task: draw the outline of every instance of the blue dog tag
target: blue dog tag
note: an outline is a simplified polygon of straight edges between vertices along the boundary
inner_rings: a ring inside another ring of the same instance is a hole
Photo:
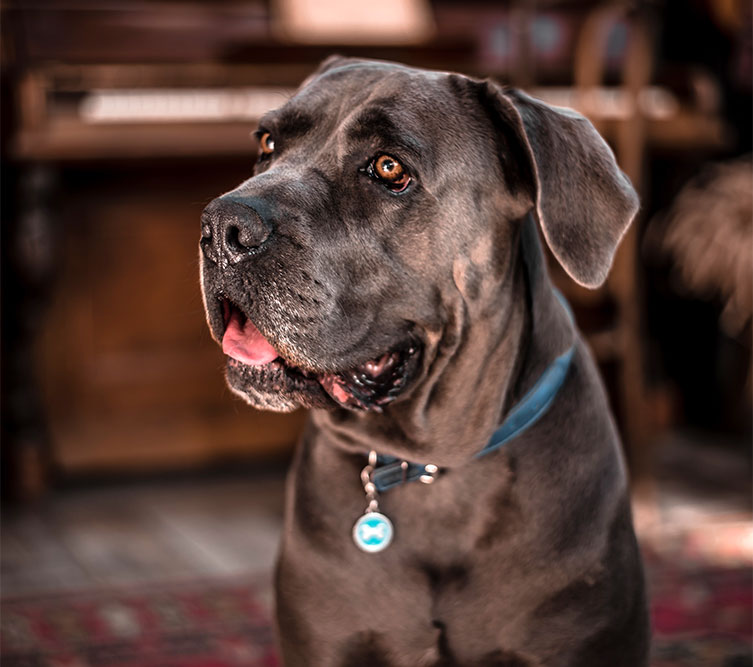
[[[369,553],[375,553],[383,550],[388,547],[392,540],[394,532],[393,526],[390,520],[384,515],[378,512],[371,511],[365,514],[358,519],[353,528],[353,538],[356,545],[359,549]]]

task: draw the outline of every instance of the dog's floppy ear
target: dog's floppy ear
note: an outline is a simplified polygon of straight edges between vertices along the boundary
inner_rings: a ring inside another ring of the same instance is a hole
[[[571,277],[582,286],[596,288],[606,279],[617,246],[639,207],[638,198],[630,182],[617,165],[612,151],[587,119],[572,110],[552,107],[515,89],[503,88],[492,82],[486,81],[487,92],[492,101],[492,112],[499,115],[494,121],[497,127],[504,123],[507,141],[515,140],[529,163],[524,171],[533,179],[535,208],[544,237],[556,258]]]

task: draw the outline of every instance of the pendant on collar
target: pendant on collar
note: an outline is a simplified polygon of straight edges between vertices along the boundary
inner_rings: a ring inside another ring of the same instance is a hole
[[[379,512],[368,511],[357,520],[353,528],[353,538],[357,547],[363,551],[370,553],[375,553],[385,550],[390,544],[394,534],[394,529],[390,519],[386,516]]]
[[[364,552],[371,553],[379,553],[388,547],[392,541],[394,533],[394,529],[391,521],[387,516],[378,511],[377,488],[372,479],[372,475],[377,462],[377,453],[372,450],[369,454],[368,462],[361,472],[361,479],[367,499],[367,507],[365,513],[354,524],[352,535],[355,545]]]

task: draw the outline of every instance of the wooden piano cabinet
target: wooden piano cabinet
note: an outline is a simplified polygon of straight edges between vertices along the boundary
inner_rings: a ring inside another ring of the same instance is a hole
[[[252,410],[226,388],[223,378],[224,357],[206,328],[199,286],[198,259],[199,217],[204,205],[214,196],[242,181],[250,165],[236,160],[233,168],[225,168],[222,161],[188,160],[68,168],[61,173],[55,222],[61,226],[58,270],[48,305],[39,324],[37,343],[38,374],[42,387],[52,445],[52,461],[65,472],[136,469],[145,470],[191,466],[232,458],[286,453],[295,441],[304,415],[279,415]]]

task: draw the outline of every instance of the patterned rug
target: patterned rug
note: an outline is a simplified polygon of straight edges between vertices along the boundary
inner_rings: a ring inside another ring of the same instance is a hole
[[[753,652],[751,645],[753,630],[753,571],[750,566],[709,566],[693,560],[673,561],[663,559],[644,549],[651,603],[653,634],[652,667],[753,667]]]
[[[225,580],[52,596],[37,598],[27,597],[3,600],[0,621],[1,638],[0,663],[5,667],[236,667],[278,667],[270,614],[269,580],[257,578],[252,580]]]
[[[237,667],[279,667],[271,625],[270,584],[267,579],[225,580],[30,598],[5,599],[2,604],[0,657],[3,667]],[[655,634],[652,667],[751,667],[753,663],[751,647],[753,580],[750,566],[710,567],[690,561],[665,560],[647,551],[648,578],[652,594],[652,614]]]

